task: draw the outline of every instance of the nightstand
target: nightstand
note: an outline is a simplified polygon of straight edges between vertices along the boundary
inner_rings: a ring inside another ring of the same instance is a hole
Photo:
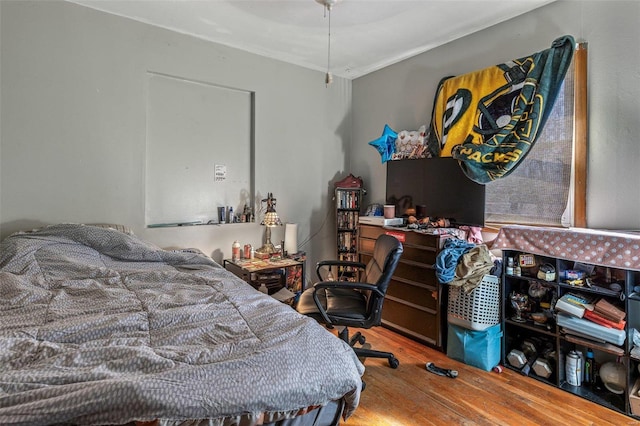
[[[255,258],[253,259],[243,259],[239,260],[223,259],[223,267],[254,287],[254,288],[259,289],[263,283],[267,288],[270,295],[275,294],[279,290],[285,287],[292,292],[298,294],[304,290],[304,279],[305,275],[304,262],[286,258],[275,260],[268,259],[264,260]]]

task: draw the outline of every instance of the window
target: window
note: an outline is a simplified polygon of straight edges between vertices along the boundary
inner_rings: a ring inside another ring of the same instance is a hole
[[[573,59],[548,120],[534,145],[522,163],[508,176],[486,184],[486,214],[485,221],[489,224],[520,224],[554,226],[586,226],[585,208],[586,186],[586,43],[579,43],[574,54]]]

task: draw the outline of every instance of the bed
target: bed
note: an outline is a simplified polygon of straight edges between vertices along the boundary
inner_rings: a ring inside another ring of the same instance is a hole
[[[310,318],[304,317],[287,305],[257,291],[197,250],[163,250],[129,233],[107,227],[63,224],[9,236],[0,243],[0,424],[138,424],[149,421],[159,425],[309,425],[336,424],[349,417],[358,406],[364,368],[350,347]]]

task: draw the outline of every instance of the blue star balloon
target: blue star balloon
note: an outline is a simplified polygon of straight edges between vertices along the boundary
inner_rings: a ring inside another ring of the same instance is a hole
[[[384,163],[387,161],[391,160],[392,156],[395,151],[395,142],[397,138],[397,133],[386,124],[385,125],[382,135],[378,138],[368,143],[373,146],[377,149],[381,156],[381,162]]]

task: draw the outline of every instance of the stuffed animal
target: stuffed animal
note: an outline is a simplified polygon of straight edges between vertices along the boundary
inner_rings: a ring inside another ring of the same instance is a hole
[[[399,132],[396,140],[395,141],[395,151],[392,157],[393,160],[414,158],[424,158],[428,152],[425,145],[426,135],[426,126],[422,125],[417,131],[411,131],[403,130]]]

